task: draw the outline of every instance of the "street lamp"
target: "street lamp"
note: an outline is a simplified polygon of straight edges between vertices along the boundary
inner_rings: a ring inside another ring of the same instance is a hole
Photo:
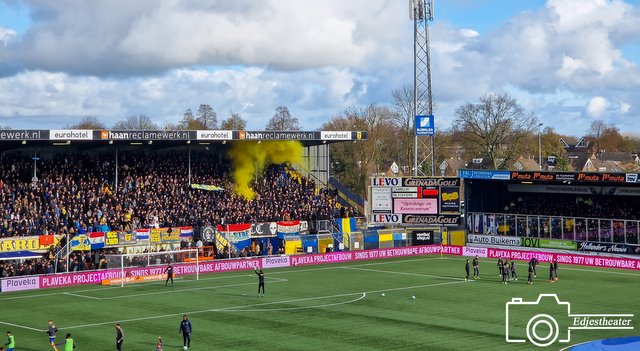
[[[543,123],[539,123],[538,125],[539,131],[538,135],[539,143],[538,147],[539,155],[539,160],[538,158],[539,164],[539,170],[542,171],[542,166],[541,147],[541,128],[543,125]]]

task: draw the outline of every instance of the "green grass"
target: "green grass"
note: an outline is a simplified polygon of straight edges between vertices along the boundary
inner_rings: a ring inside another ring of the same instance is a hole
[[[495,261],[481,261],[481,280],[464,282],[464,258],[424,256],[418,257],[266,270],[266,298],[256,297],[257,277],[251,271],[202,275],[198,281],[189,276],[176,281],[175,287],[166,287],[156,282],[117,287],[89,286],[0,294],[0,324],[16,336],[16,351],[50,349],[45,331],[48,319],[54,319],[59,329],[58,342],[62,342],[67,331],[72,334],[80,350],[114,350],[114,323],[121,322],[126,334],[124,350],[153,350],[158,334],[165,340],[165,350],[179,350],[183,344],[178,329],[182,314],[188,313],[193,324],[192,350],[517,350],[540,349],[529,344],[521,345],[505,343],[505,303],[513,297],[521,297],[526,301],[535,300],[540,293],[556,293],[561,300],[572,302],[572,313],[633,313],[640,319],[640,309],[637,299],[640,283],[640,273],[560,265],[560,281],[552,284],[543,280],[548,274],[546,263],[539,266],[538,277],[533,285],[527,285],[524,262],[519,265],[520,280],[506,285],[499,283]],[[637,334],[634,330],[573,331],[571,344],[596,339]],[[517,327],[523,321],[515,321],[512,326]],[[567,346],[556,344],[549,349]]]

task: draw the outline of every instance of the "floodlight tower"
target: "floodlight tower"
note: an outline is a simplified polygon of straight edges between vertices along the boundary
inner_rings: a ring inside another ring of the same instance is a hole
[[[419,172],[425,175],[421,166],[431,158],[431,175],[435,176],[435,129],[433,115],[432,89],[431,78],[428,21],[434,21],[434,0],[409,0],[410,9],[410,18],[414,24],[414,99],[413,104],[415,137],[414,142],[414,176],[417,176]]]

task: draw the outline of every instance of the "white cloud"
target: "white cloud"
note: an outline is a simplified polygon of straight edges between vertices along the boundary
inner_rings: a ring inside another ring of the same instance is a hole
[[[0,27],[0,43],[4,46],[8,45],[11,42],[17,37],[17,33],[15,30],[8,28]]]
[[[593,118],[598,118],[602,117],[603,113],[604,113],[608,103],[604,97],[598,96],[589,100],[589,101],[586,107],[586,111],[589,116]]]

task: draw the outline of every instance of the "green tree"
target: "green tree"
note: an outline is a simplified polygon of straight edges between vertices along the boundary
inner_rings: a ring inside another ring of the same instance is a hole
[[[246,128],[247,121],[243,119],[239,113],[231,112],[230,116],[222,121],[221,124],[220,128],[224,130],[245,130]]]

